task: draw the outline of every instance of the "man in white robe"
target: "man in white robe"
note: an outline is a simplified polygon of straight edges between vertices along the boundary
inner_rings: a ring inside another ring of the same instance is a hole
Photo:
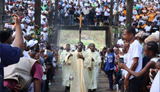
[[[87,88],[85,82],[86,84],[85,80],[85,76],[86,76],[84,73],[84,66],[86,54],[82,49],[83,48],[83,44],[84,43],[80,42],[78,44],[78,50],[72,53],[72,55],[70,55],[69,54],[68,59],[71,59],[71,75],[70,77],[71,81],[71,85],[70,92],[88,92]]]
[[[89,92],[90,92],[94,91],[92,92],[96,91],[98,82],[99,68],[99,67],[101,60],[100,54],[96,51],[95,50],[95,44],[92,43],[90,46],[90,51],[87,52],[88,58],[87,56],[87,61],[91,62],[91,66],[89,67],[88,74],[88,86]]]
[[[65,92],[69,92],[70,88],[70,82],[69,78],[71,73],[71,62],[70,58],[67,62],[67,59],[66,59],[68,55],[70,55],[71,54],[70,49],[70,44],[66,44],[66,50],[63,51],[60,56],[60,61],[62,65],[62,85],[66,87]]]

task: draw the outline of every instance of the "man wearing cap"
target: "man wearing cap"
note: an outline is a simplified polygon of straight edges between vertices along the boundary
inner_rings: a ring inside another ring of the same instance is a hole
[[[3,78],[4,74],[3,67],[5,67],[12,64],[17,63],[19,60],[24,47],[23,44],[23,40],[22,33],[20,25],[20,19],[18,15],[13,15],[17,17],[14,17],[15,23],[16,34],[15,37],[14,47],[12,47],[8,44],[2,42],[4,42],[8,41],[9,38],[10,40],[11,35],[12,34],[10,34],[5,31],[0,31],[0,43],[1,41],[0,48],[0,76],[3,76],[0,79],[0,92],[3,92]],[[9,57],[11,58],[8,58]]]

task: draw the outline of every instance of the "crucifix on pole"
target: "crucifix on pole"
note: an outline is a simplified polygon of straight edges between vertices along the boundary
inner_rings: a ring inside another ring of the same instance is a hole
[[[79,24],[80,22],[79,27],[79,42],[81,42],[81,30],[82,20],[85,18],[81,16],[83,15],[81,13],[80,17],[76,17],[79,19]]]

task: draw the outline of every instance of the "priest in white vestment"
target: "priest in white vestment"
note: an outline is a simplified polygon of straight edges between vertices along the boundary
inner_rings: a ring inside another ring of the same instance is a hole
[[[84,73],[84,68],[85,58],[84,58],[86,55],[84,51],[82,51],[83,44],[84,43],[80,42],[78,44],[78,50],[72,53],[72,55],[69,55],[68,59],[70,59],[72,56],[71,63],[71,75],[70,77],[71,81],[71,85],[70,92],[88,92],[88,90],[86,86],[84,77],[86,76]]]
[[[66,44],[66,50],[63,50],[63,51],[60,56],[60,61],[62,65],[62,85],[66,87],[65,92],[69,92],[70,88],[70,82],[69,78],[71,73],[71,60],[70,60],[72,57],[67,61],[66,57],[67,59],[67,55],[68,57],[71,53],[70,48],[70,44]]]
[[[89,91],[96,91],[98,82],[99,68],[99,67],[101,60],[100,54],[96,51],[95,50],[95,44],[92,43],[90,46],[90,51],[87,52],[88,58],[87,56],[87,61],[91,62],[91,65],[88,71],[88,86],[87,84]]]

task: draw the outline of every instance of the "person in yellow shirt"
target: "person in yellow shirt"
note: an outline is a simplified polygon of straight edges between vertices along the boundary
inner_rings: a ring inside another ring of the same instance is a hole
[[[156,15],[153,10],[151,10],[151,14],[148,15],[148,21],[151,22],[153,21]]]
[[[123,14],[126,16],[126,8],[124,8]]]

